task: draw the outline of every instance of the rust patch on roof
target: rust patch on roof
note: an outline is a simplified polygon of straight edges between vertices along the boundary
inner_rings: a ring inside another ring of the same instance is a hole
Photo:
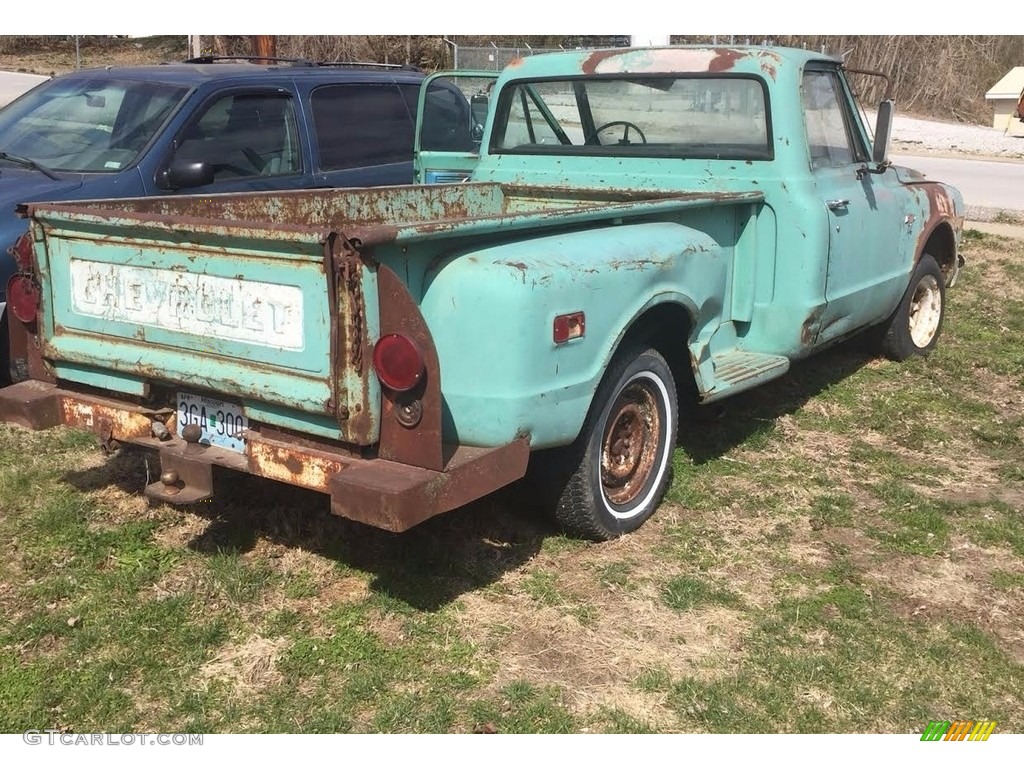
[[[631,49],[626,49],[622,50],[601,50],[595,51],[586,59],[582,65],[583,72],[590,74],[594,74],[599,64],[610,57],[617,56]]]
[[[749,54],[739,50],[724,48],[716,48],[715,55],[708,66],[708,72],[720,72],[732,69],[736,61]]]
[[[704,48],[671,47],[646,49],[615,49],[594,51],[582,64],[582,71],[587,74],[608,73],[701,72],[718,73],[732,70],[738,60],[753,56],[761,60],[762,69],[774,78],[776,65],[781,59],[777,54],[741,48]]]
[[[774,52],[770,51],[763,51],[758,54],[761,70],[773,80],[777,79],[777,66],[781,61],[781,56]]]

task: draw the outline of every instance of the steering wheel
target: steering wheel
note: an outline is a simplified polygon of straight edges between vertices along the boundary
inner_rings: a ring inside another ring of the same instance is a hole
[[[258,173],[262,174],[267,165],[267,161],[258,153],[250,147],[246,147],[239,149],[246,158],[256,169]]]
[[[645,144],[647,143],[646,137],[640,128],[633,123],[626,121],[611,121],[597,128],[594,135],[598,137],[598,143],[601,143],[599,135],[608,128],[620,126],[624,127],[622,138],[614,143],[621,145],[629,145],[633,143],[629,138],[630,129],[634,130],[639,137],[640,143]]]

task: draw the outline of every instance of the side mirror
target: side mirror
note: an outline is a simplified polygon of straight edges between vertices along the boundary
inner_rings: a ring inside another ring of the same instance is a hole
[[[485,94],[475,94],[470,99],[470,110],[473,127],[472,129],[474,141],[479,141],[482,139],[484,126],[486,122],[489,110],[489,97]]]
[[[872,154],[872,161],[880,166],[888,164],[888,151],[891,135],[894,112],[894,102],[890,98],[880,102],[877,115]]]
[[[159,173],[158,184],[161,188],[170,190],[194,188],[210,184],[214,181],[215,171],[213,165],[201,161],[179,160],[173,160],[168,168]]]

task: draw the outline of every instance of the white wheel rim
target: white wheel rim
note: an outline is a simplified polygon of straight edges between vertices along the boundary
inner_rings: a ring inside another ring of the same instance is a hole
[[[909,329],[912,340],[916,347],[923,349],[927,347],[934,339],[938,330],[942,312],[942,296],[939,284],[935,277],[927,274],[917,285],[911,302],[909,316]]]
[[[670,463],[670,458],[673,448],[672,419],[668,391],[663,381],[656,375],[648,371],[642,371],[631,377],[620,389],[620,393],[626,391],[634,382],[645,381],[651,392],[655,394],[665,409],[664,426],[665,439],[663,444],[658,446],[652,469],[653,483],[648,474],[646,485],[650,484],[642,498],[632,497],[626,509],[617,509],[613,506],[602,483],[601,499],[606,511],[616,519],[627,520],[644,512],[653,500]],[[597,469],[600,478],[602,471],[602,458],[604,451],[599,451],[597,459]]]

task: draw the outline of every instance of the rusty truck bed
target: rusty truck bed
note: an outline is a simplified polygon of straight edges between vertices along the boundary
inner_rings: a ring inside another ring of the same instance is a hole
[[[79,218],[112,219],[178,230],[224,232],[225,221],[229,232],[270,229],[284,233],[317,231],[342,233],[350,241],[368,246],[394,242],[405,244],[442,236],[475,236],[569,223],[578,224],[624,216],[654,215],[682,209],[707,207],[723,203],[757,202],[763,199],[762,192],[665,192],[627,189],[525,186],[480,182],[456,185],[414,186],[284,192],[222,194],[218,195],[82,201],[62,204],[37,204],[25,206],[29,212],[59,219],[66,214]]]

